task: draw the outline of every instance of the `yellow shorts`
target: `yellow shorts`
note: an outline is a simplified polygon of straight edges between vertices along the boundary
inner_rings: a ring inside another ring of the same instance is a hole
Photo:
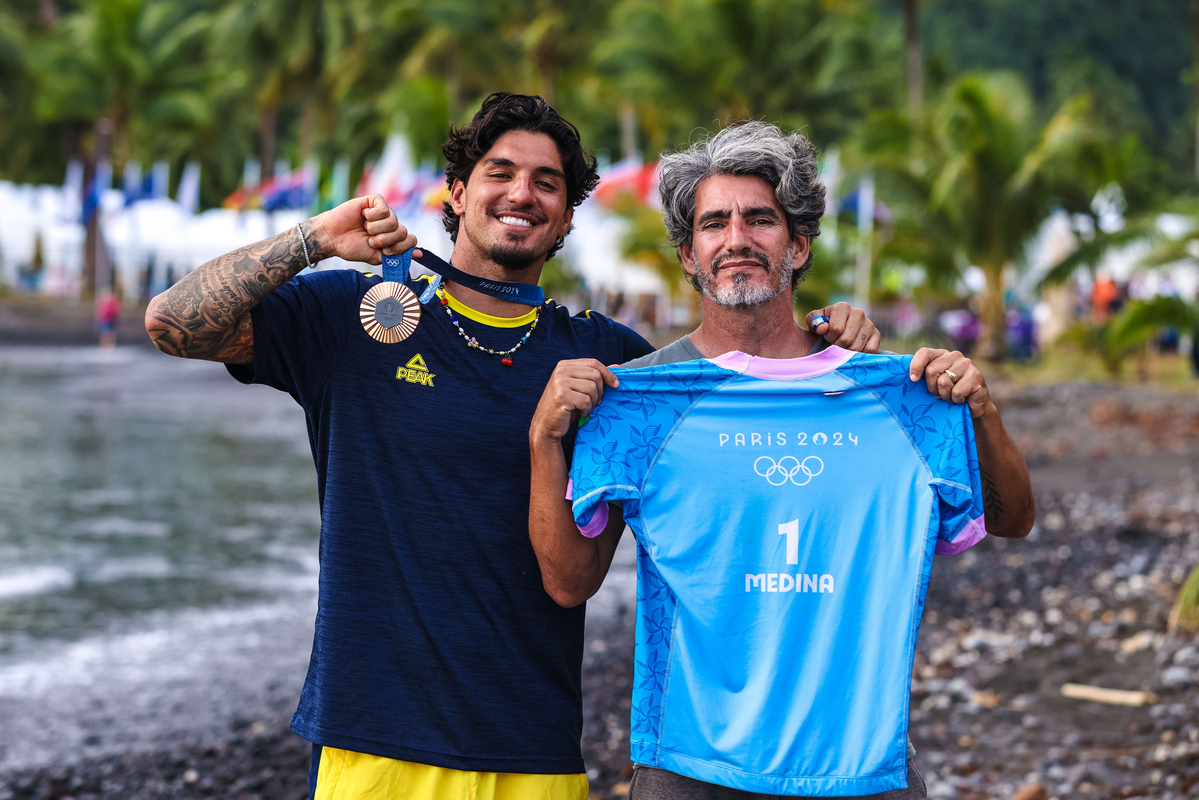
[[[589,790],[585,774],[546,775],[463,771],[397,760],[326,747],[321,750],[314,800],[586,800]]]

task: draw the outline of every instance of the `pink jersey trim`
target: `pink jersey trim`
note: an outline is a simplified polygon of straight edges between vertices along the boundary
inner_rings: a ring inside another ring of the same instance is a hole
[[[939,555],[953,555],[958,554],[973,546],[983,539],[987,534],[984,517],[980,516],[969,521],[957,535],[950,541],[938,540],[936,544],[935,553]]]
[[[581,534],[588,538],[595,538],[603,532],[609,519],[609,510],[607,502],[600,502],[594,510],[591,520],[585,525],[577,526]],[[568,478],[565,500],[573,500],[573,480]]]
[[[604,530],[609,520],[609,508],[607,502],[601,502],[597,504],[590,520],[584,525],[578,526],[580,533],[587,538],[594,538],[600,535]]]
[[[835,346],[831,346],[817,354],[793,359],[775,359],[752,356],[739,351],[731,351],[715,358],[708,360],[720,367],[765,380],[786,381],[802,380],[830,373],[842,365],[852,357],[852,352]]]

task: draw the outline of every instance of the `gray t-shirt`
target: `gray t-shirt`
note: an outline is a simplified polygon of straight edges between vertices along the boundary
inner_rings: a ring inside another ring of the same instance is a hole
[[[624,368],[637,368],[676,363],[705,358],[691,341],[689,335],[685,335],[674,342],[648,355],[632,360],[621,365]],[[819,338],[810,351],[808,355],[813,355],[827,349],[830,345],[825,339]]]

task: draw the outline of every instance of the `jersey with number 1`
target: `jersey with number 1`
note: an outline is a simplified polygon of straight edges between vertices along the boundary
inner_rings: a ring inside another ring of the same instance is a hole
[[[909,377],[910,356],[857,355],[835,347],[805,358],[773,361],[736,352],[712,359],[617,371],[620,381],[580,428],[571,469],[574,516],[584,534],[594,533],[610,502],[621,503],[638,545],[638,612],[631,738],[632,761],[745,791],[812,796],[867,795],[907,786],[907,719],[914,649],[934,552],[957,553],[986,536],[972,420],[967,406],[942,402]]]

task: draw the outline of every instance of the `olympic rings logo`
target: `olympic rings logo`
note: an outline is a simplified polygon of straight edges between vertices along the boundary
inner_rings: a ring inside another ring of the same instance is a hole
[[[821,474],[824,468],[824,463],[819,457],[814,455],[807,457],[801,461],[794,456],[785,456],[776,462],[771,456],[761,456],[754,463],[754,471],[760,476],[765,477],[770,484],[776,486],[783,486],[789,479],[795,486],[805,486],[815,477]],[[803,482],[796,480],[796,476],[801,474],[805,476]],[[769,466],[763,470],[763,462],[768,462]],[[809,466],[809,462],[814,462],[815,467]]]

